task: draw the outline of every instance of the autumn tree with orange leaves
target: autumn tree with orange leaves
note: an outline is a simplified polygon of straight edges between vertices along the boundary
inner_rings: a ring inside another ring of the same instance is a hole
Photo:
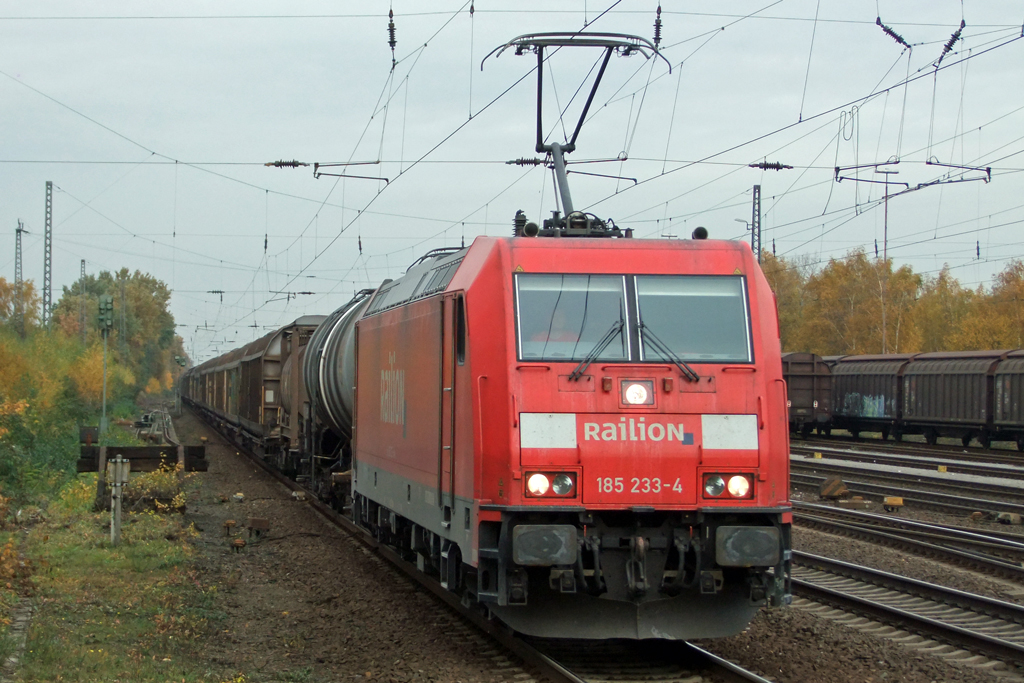
[[[793,260],[762,253],[762,269],[777,298],[783,351],[808,351],[823,355],[833,355],[1005,349],[1024,348],[1024,262],[1013,260],[996,278],[990,291],[964,289],[946,266],[936,277],[918,275],[908,266],[894,267],[893,262],[870,257],[862,250],[854,250],[841,259],[833,259],[817,270],[803,260]],[[882,333],[883,306],[885,311],[885,346]]]

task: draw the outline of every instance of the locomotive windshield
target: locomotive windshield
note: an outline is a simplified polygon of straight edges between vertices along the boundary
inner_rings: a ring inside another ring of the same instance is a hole
[[[580,360],[592,352],[598,344],[607,343],[594,360],[624,360],[628,358],[628,340],[626,331],[625,282],[623,276],[552,274],[519,274],[516,278],[520,358],[527,360],[550,360],[565,361]]]
[[[751,362],[751,342],[744,278],[737,276],[636,276],[636,290],[641,327],[640,332],[642,361],[673,361],[661,351],[664,346],[681,360],[695,362]]]

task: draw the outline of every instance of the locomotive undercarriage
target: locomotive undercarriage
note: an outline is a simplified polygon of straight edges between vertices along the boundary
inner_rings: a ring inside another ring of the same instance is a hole
[[[419,570],[437,578],[444,587],[478,603],[520,633],[545,637],[621,638],[685,638],[730,635],[743,629],[760,606],[773,607],[790,602],[790,526],[781,524],[779,513],[741,514],[594,512],[502,512],[502,522],[480,522],[477,567],[465,563],[462,547],[365,497],[356,496],[352,516],[379,540],[399,551],[407,561],[415,562]],[[754,567],[724,566],[717,562],[716,537],[720,529],[751,529],[766,531],[776,547],[755,549],[751,552],[773,557],[774,565]],[[531,559],[516,555],[512,539],[533,533],[541,547],[538,554],[571,561],[555,564],[534,556],[535,564],[520,564]]]

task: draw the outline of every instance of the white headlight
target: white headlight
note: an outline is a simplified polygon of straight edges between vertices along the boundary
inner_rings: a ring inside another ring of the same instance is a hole
[[[725,489],[725,480],[719,475],[712,475],[705,480],[705,492],[708,496],[715,497],[721,495]]]
[[[573,482],[571,477],[566,474],[559,474],[554,477],[552,485],[552,489],[555,494],[562,496],[571,493],[573,488]]]
[[[633,383],[626,387],[624,394],[626,402],[632,405],[642,405],[648,402],[649,393],[647,387],[639,383]]]
[[[728,490],[731,496],[739,498],[745,497],[750,492],[750,482],[745,476],[735,475],[728,480]]]
[[[541,473],[537,473],[530,476],[527,482],[527,490],[532,494],[538,496],[544,495],[550,487],[550,483],[547,476]]]

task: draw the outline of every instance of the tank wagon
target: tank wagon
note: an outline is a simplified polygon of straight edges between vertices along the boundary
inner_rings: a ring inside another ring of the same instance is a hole
[[[348,508],[357,522],[405,553],[450,589],[482,603],[514,629],[533,635],[586,638],[713,637],[739,632],[763,603],[780,604],[787,598],[789,534],[787,413],[772,295],[748,247],[735,242],[523,237],[480,238],[468,248],[430,253],[403,276],[359,295],[328,317],[304,317],[258,341],[185,372],[182,382],[183,399],[276,466],[303,479],[321,496]]]
[[[791,352],[782,355],[783,376],[787,386],[787,405],[789,413],[789,427],[791,432],[798,432],[806,438],[816,429],[819,433],[827,433],[831,427],[831,399],[832,377],[830,368],[821,356],[809,353]]]

